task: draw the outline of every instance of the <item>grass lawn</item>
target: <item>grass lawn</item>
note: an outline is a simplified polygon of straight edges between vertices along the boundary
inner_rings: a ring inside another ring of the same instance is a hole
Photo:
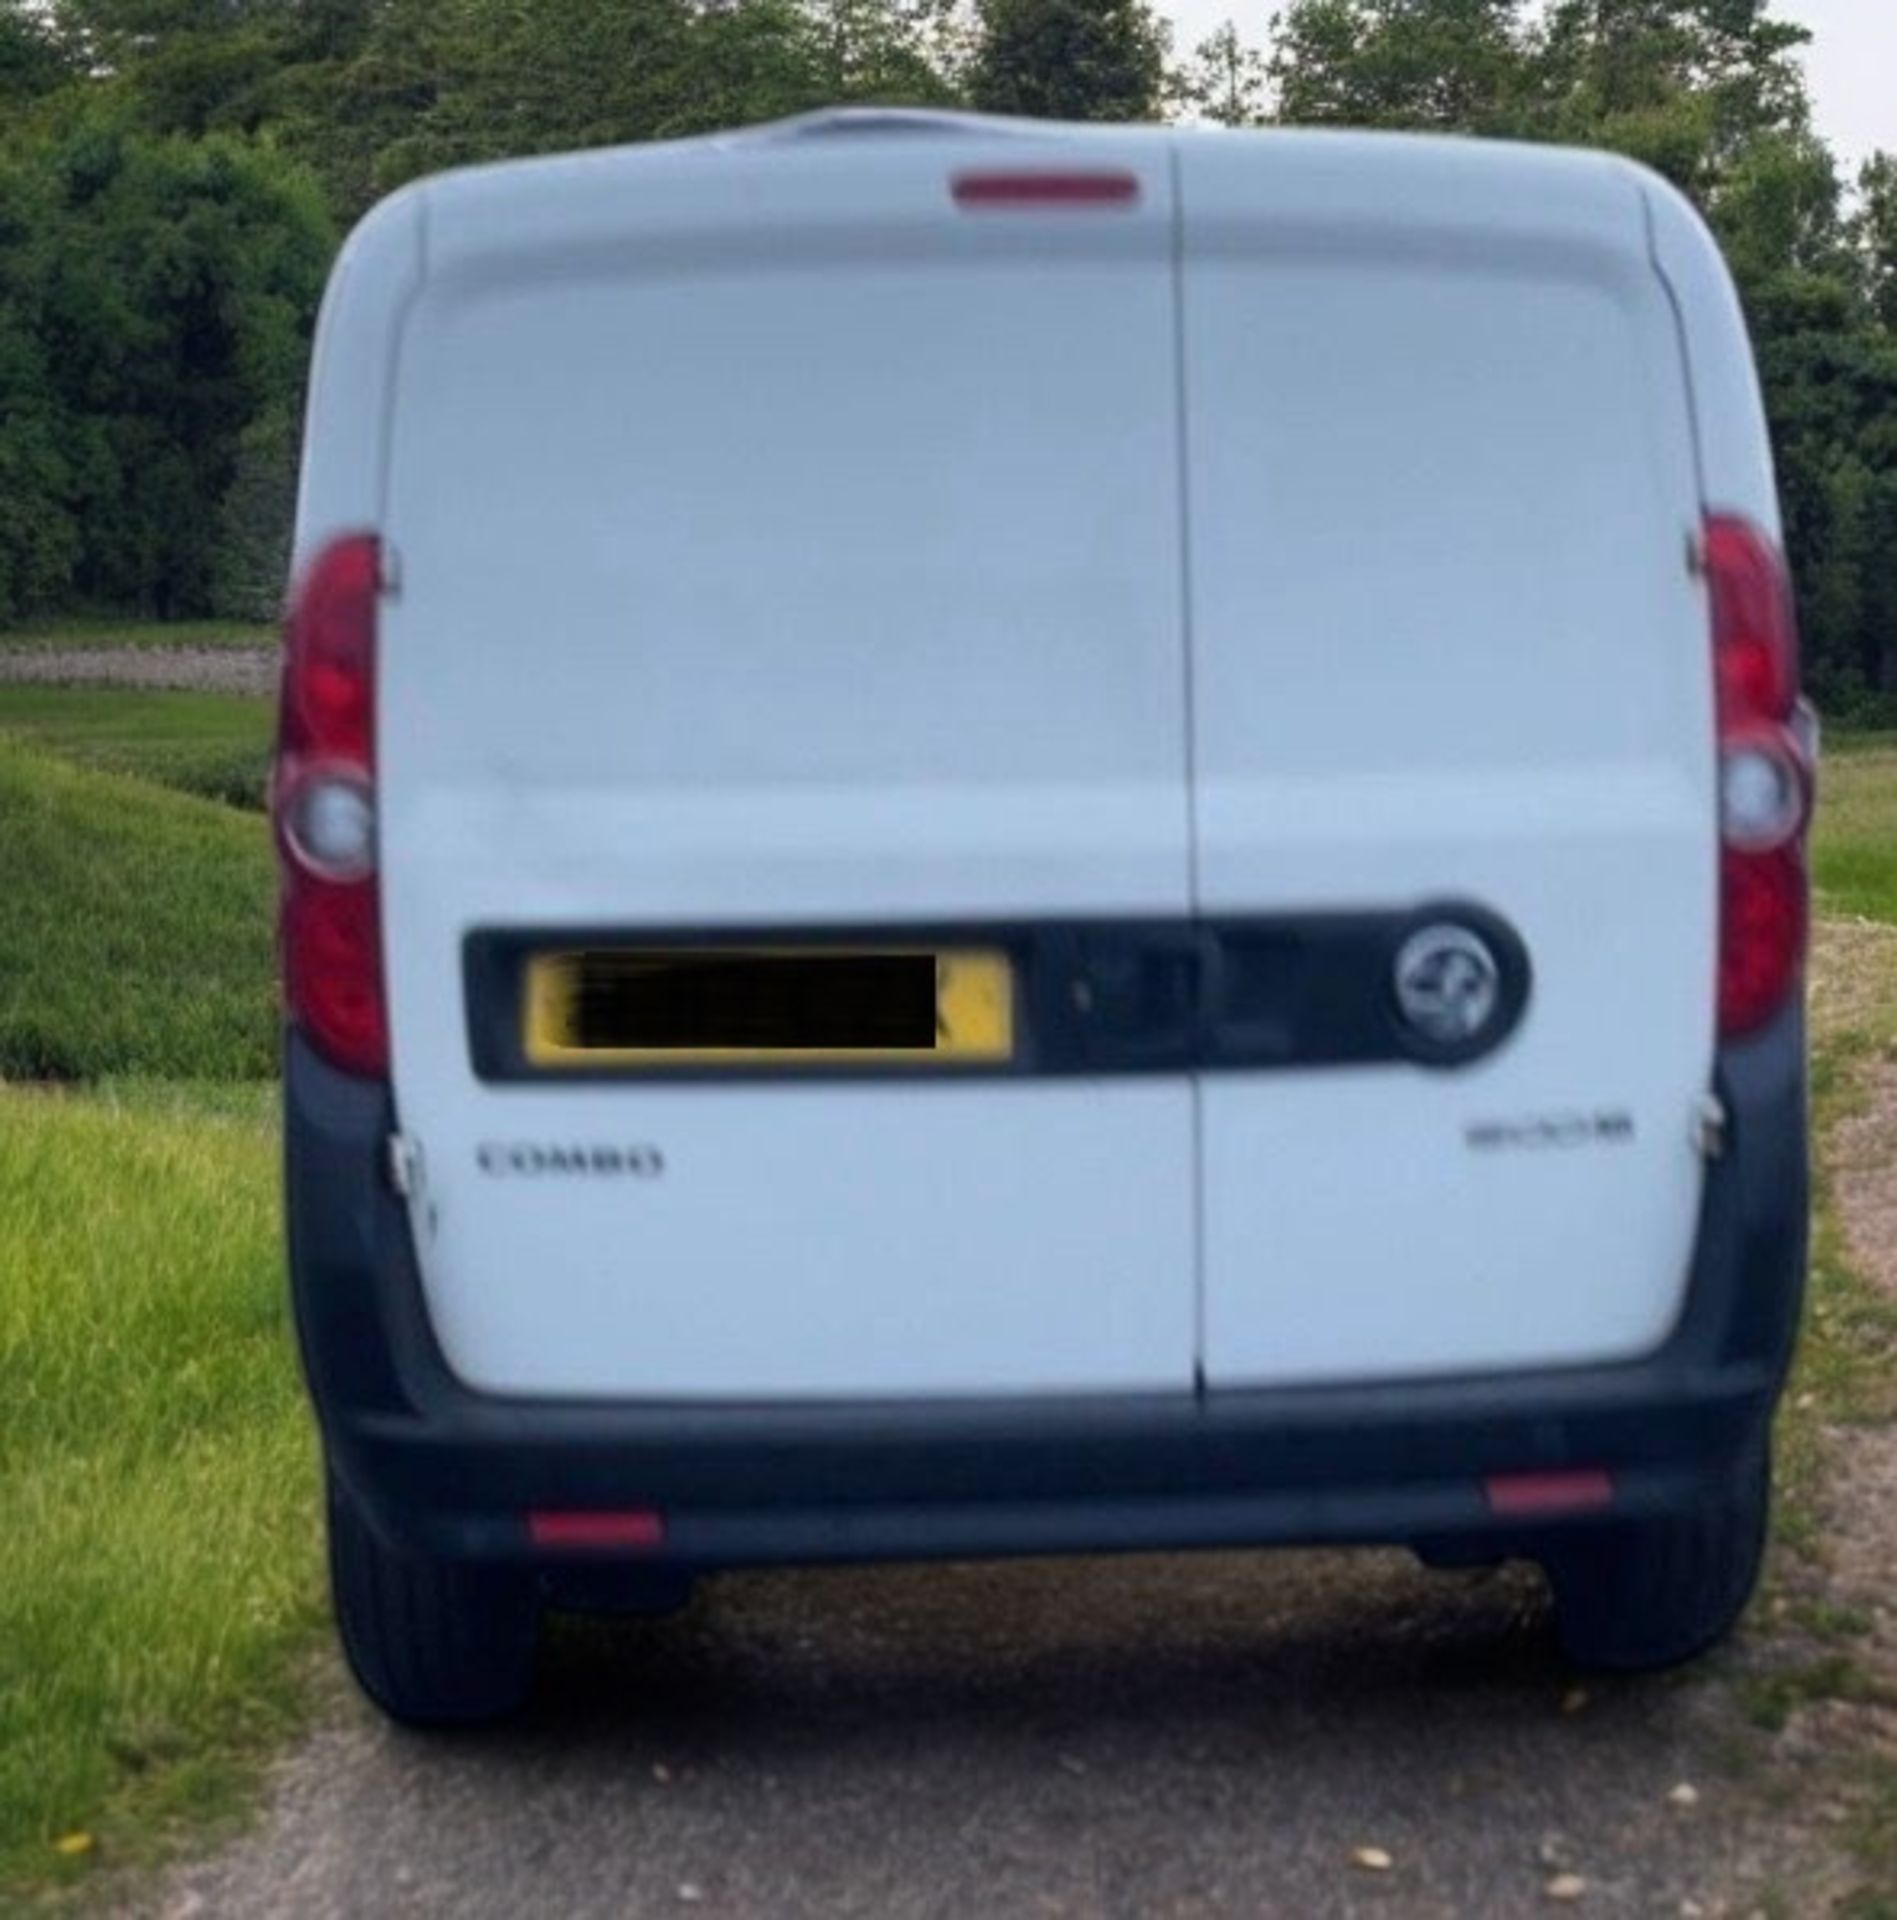
[[[97,618],[61,618],[0,630],[0,650],[127,649],[162,650],[184,648],[250,648],[275,646],[278,634],[273,626],[238,622],[212,621],[165,622],[127,618],[101,617]]]
[[[89,1079],[110,1075],[222,1080],[268,1077],[276,1070],[277,1033],[271,924],[272,874],[263,820],[125,776],[79,767],[11,739],[0,740],[0,1079]]]
[[[314,1643],[322,1614],[313,1440],[291,1354],[278,1239],[276,1142],[263,1088],[201,1104],[177,1089],[136,1096],[0,1086],[0,1379],[0,1511],[5,1514],[5,1575],[0,1580],[0,1902],[102,1865],[142,1858],[182,1821],[196,1825],[238,1804],[255,1781],[258,1757],[295,1722],[304,1693],[301,1653]]]
[[[129,773],[190,793],[253,809],[261,809],[274,721],[272,704],[233,694],[14,684],[0,684],[0,734],[42,745],[66,757],[113,772]]]
[[[1897,921],[1897,733],[1854,735],[1832,734],[1826,738],[1820,776],[1820,799],[1814,846],[1814,871],[1819,911]]]

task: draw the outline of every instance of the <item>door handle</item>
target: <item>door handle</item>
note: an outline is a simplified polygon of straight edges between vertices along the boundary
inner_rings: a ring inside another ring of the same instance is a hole
[[[1214,943],[1195,929],[1089,931],[1078,942],[1067,984],[1067,1014],[1084,1060],[1097,1068],[1190,1065],[1204,1034],[1208,974],[1215,958]]]

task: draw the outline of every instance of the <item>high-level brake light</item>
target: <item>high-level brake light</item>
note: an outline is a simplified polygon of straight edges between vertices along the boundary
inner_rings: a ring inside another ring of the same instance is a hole
[[[1103,209],[1132,207],[1140,198],[1139,176],[1119,169],[1088,169],[1084,170],[972,171],[956,175],[951,183],[955,203],[966,211],[1001,211],[1032,208]]]

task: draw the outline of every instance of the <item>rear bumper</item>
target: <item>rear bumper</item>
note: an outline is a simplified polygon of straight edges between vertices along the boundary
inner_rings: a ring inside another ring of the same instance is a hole
[[[683,1567],[1296,1542],[1489,1542],[1497,1552],[1531,1546],[1551,1524],[1492,1510],[1484,1477],[1600,1467],[1614,1476],[1614,1516],[1679,1510],[1724,1478],[1770,1418],[1795,1339],[1804,1267],[1806,1198],[1803,1023],[1796,1013],[1720,1056],[1719,1085],[1730,1119],[1728,1151],[1710,1166],[1687,1308],[1663,1347],[1635,1363],[1461,1380],[1114,1399],[811,1405],[604,1404],[502,1400],[468,1390],[446,1366],[425,1313],[406,1214],[384,1171],[393,1115],[387,1088],[334,1072],[291,1035],[285,1059],[287,1192],[292,1286],[303,1361],[333,1469],[384,1535],[432,1553],[488,1558],[534,1558],[524,1516],[534,1509],[657,1509],[665,1538],[641,1558]]]

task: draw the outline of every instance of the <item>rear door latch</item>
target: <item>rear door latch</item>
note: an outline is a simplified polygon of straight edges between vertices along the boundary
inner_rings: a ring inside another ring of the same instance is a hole
[[[416,1199],[421,1191],[423,1180],[423,1167],[420,1143],[411,1135],[398,1131],[389,1136],[387,1144],[387,1164],[390,1183],[395,1192],[404,1199]]]

